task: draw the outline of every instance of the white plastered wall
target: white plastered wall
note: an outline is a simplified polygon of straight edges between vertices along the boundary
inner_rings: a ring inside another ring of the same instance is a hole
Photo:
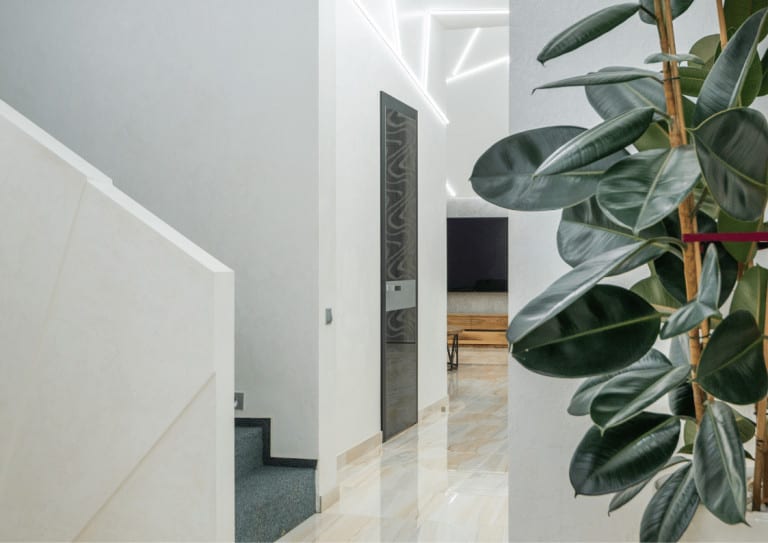
[[[113,187],[111,181],[0,101],[0,308],[0,497],[0,540],[205,541],[234,538],[233,438],[232,418],[234,318],[233,273]]]
[[[418,110],[419,132],[419,375],[419,410],[445,399],[447,392],[444,345],[446,305],[445,278],[445,158],[446,130],[390,52],[360,14],[351,0],[337,0],[337,111],[336,124],[337,146],[336,226],[337,246],[337,300],[336,304],[337,352],[336,406],[337,454],[346,451],[380,432],[380,249],[379,226],[380,200],[379,138],[379,92],[384,91]],[[438,35],[433,37],[432,70],[441,71]],[[418,48],[418,42],[403,47]]]

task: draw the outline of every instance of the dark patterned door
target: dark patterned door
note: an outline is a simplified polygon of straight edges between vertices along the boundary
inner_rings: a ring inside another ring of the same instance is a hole
[[[381,92],[381,167],[382,329],[382,424],[383,436],[386,440],[416,423],[418,418],[417,392],[418,388],[417,297],[417,273],[418,269],[417,248],[417,111]]]

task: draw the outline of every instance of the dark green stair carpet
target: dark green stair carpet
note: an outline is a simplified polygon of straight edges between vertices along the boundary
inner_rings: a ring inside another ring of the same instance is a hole
[[[315,469],[271,466],[265,466],[262,462],[263,439],[261,427],[235,427],[235,434],[235,517],[236,542],[273,542],[315,513]]]

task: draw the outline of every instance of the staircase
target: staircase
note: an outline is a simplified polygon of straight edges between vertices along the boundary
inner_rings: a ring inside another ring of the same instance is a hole
[[[269,459],[269,453],[265,454],[265,444],[269,442],[262,426],[244,426],[236,425],[235,430],[235,536],[237,542],[273,542],[315,513],[315,469],[307,467],[290,467],[275,465],[265,465],[264,458]]]

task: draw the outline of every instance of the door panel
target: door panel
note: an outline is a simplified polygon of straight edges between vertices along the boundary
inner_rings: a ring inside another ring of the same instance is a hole
[[[418,362],[417,297],[418,293],[417,208],[418,165],[417,158],[418,112],[382,92],[381,97],[381,221],[382,273],[381,281],[382,301],[382,409],[382,431],[385,440],[416,423],[418,418]]]

